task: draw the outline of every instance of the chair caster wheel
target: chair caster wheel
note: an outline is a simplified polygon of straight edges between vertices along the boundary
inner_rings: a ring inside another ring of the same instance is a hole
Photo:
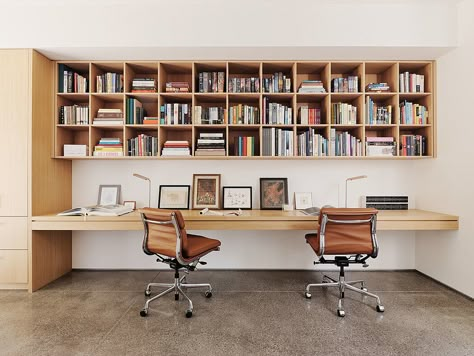
[[[193,313],[192,312],[191,310],[186,310],[186,315],[185,313],[186,317],[187,318],[191,318]]]
[[[206,291],[205,294],[206,299],[207,298],[211,298],[212,296],[212,292],[210,291]]]
[[[148,314],[148,313],[147,309],[142,309],[140,312],[140,316],[142,317],[146,317]]]
[[[377,305],[376,308],[377,312],[383,313],[384,311],[384,306],[382,305]]]
[[[174,297],[174,298],[177,302],[179,299],[179,294],[175,294]]]
[[[308,292],[305,292],[305,298],[307,299],[311,299],[312,295]]]
[[[366,292],[369,290],[365,287],[361,287],[361,290]]]
[[[151,295],[151,290],[147,290],[149,289],[145,290],[144,294],[146,295],[144,296],[148,296],[147,297]]]
[[[345,315],[345,311],[343,310],[338,309],[337,311],[337,315],[340,317],[344,317]]]

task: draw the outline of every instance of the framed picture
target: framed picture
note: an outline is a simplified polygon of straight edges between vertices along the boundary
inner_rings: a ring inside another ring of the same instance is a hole
[[[97,205],[114,205],[119,204],[120,199],[121,185],[100,185],[99,188],[98,201]]]
[[[160,185],[159,189],[158,208],[165,209],[189,209],[190,185]]]
[[[220,196],[220,192],[221,178],[220,174],[193,174],[193,209],[197,209],[210,208],[219,209],[221,200]]]
[[[287,178],[260,178],[260,205],[261,209],[268,209],[281,210],[284,204],[288,204],[288,191]]]
[[[223,209],[252,209],[252,186],[224,186],[222,193]]]
[[[309,208],[313,206],[312,201],[312,193],[310,192],[295,192],[295,209],[304,209]]]
[[[136,201],[124,201],[123,204],[124,206],[132,208],[134,210],[136,210]]]

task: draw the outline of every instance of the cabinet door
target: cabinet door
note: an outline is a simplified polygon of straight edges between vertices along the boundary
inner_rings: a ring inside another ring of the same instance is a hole
[[[0,153],[1,172],[0,177],[0,216],[27,216],[27,212],[28,150],[29,122],[31,103],[29,89],[29,54],[27,50],[0,50],[0,141],[2,146]]]
[[[27,223],[27,217],[0,217],[0,249],[27,249],[27,234],[28,230]]]
[[[28,283],[28,273],[27,250],[0,250],[0,283],[8,284],[13,283]]]

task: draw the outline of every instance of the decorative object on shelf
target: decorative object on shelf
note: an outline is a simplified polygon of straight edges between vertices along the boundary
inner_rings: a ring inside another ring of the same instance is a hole
[[[312,193],[310,192],[295,192],[295,209],[305,209],[313,206],[312,201]]]
[[[284,204],[288,204],[288,187],[287,178],[260,178],[260,209],[266,209],[281,210]]]
[[[348,184],[346,184],[350,181],[357,180],[361,179],[368,178],[367,175],[359,175],[361,176],[356,176],[347,178],[345,184],[345,206],[347,209],[347,204],[348,188]]]
[[[190,185],[160,185],[159,189],[158,208],[163,209],[189,209]]]
[[[221,200],[220,196],[221,174],[193,174],[193,209],[201,209],[206,208],[219,209]]]
[[[97,205],[103,205],[101,206],[111,205],[115,205],[119,204],[121,188],[121,185],[100,185],[99,188],[98,200]]]
[[[125,207],[128,207],[134,210],[136,210],[136,201],[124,201],[123,204]]]
[[[151,207],[151,182],[150,178],[147,177],[136,173],[133,173],[133,176],[143,180],[148,181],[148,207]]]
[[[252,186],[225,186],[222,191],[223,201],[223,209],[252,209]]]

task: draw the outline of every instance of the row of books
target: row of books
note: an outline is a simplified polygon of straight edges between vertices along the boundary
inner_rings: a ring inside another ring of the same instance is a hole
[[[392,106],[390,105],[384,106],[380,106],[376,103],[368,96],[366,98],[366,104],[365,108],[366,112],[365,117],[365,123],[369,125],[384,124],[391,124],[392,120]]]
[[[175,92],[176,93],[185,93],[189,92],[189,84],[188,82],[178,81],[169,81],[171,82],[166,82],[165,87],[165,91],[169,93]]]
[[[192,124],[191,117],[191,104],[173,103],[168,103],[160,106],[160,122],[167,125],[188,124]]]
[[[354,92],[354,93],[359,91],[358,78],[357,76],[350,76],[346,77],[343,77],[333,78],[331,82],[332,84],[332,92],[337,93],[343,92],[345,93],[349,92],[350,93]]]
[[[167,140],[164,144],[161,155],[166,157],[167,156],[189,156],[191,155],[189,142],[185,140]]]
[[[321,80],[303,80],[300,85],[299,90],[298,88],[298,93],[325,93],[326,91]]]
[[[362,143],[360,139],[352,135],[346,131],[341,132],[336,130],[333,127],[330,131],[330,148],[331,156],[362,156]]]
[[[140,134],[136,137],[127,140],[127,150],[128,156],[156,156],[158,152],[158,137],[151,136],[144,134]]]
[[[234,155],[237,156],[255,156],[255,146],[256,138],[253,136],[238,136],[234,137]]]
[[[285,74],[281,72],[276,72],[269,77],[266,77],[262,79],[263,92],[268,93],[290,93],[292,89],[291,84],[291,78]]]
[[[400,156],[423,156],[427,154],[426,136],[418,135],[400,135]]]
[[[263,128],[262,135],[262,156],[293,156],[294,152],[293,131],[291,130],[275,128]]]
[[[108,72],[103,74],[96,76],[96,93],[119,93],[123,92],[123,82],[124,78],[123,74],[117,73]]]
[[[194,124],[223,124],[227,122],[227,110],[223,107],[210,107],[194,106]]]
[[[269,102],[269,98],[265,97],[263,99],[263,124],[284,124],[289,125],[293,124],[292,108],[283,104]]]
[[[382,137],[384,136],[372,137],[368,136],[366,139],[366,156],[378,156],[382,157],[387,156],[397,156],[397,150],[396,143],[393,137]]]
[[[298,116],[299,120],[298,123],[301,124],[306,125],[321,124],[321,109],[319,108],[310,108],[306,105],[302,105],[298,110]]]
[[[239,104],[229,108],[228,113],[229,123],[234,124],[260,124],[260,111],[258,107],[243,104]]]
[[[425,91],[424,82],[424,75],[417,74],[406,72],[399,74],[399,85],[401,93],[415,93],[419,92],[423,93]]]
[[[255,77],[235,77],[229,78],[228,85],[228,93],[260,93],[260,82],[259,78]]]
[[[400,103],[400,124],[428,124],[428,111],[426,107],[422,105],[406,101]]]
[[[357,107],[347,103],[331,103],[331,123],[334,124],[353,125],[357,124]]]
[[[327,139],[323,136],[319,134],[312,128],[307,131],[297,135],[297,156],[329,156],[329,143]]]
[[[143,124],[144,122],[144,118],[147,114],[145,109],[140,101],[134,98],[126,98],[126,124]]]
[[[134,93],[153,93],[157,92],[156,78],[151,78],[143,77],[141,78],[133,78],[132,81],[132,85],[131,92]]]
[[[73,105],[71,106],[59,106],[59,117],[58,124],[77,125],[89,125],[89,107],[80,105]]]
[[[224,89],[225,79],[225,72],[199,72],[198,77],[198,89],[200,93],[206,93],[210,92],[217,93],[222,93],[226,90]]]
[[[58,93],[87,93],[89,84],[88,78],[82,75],[64,64],[60,63],[58,66]]]
[[[200,132],[196,143],[195,156],[225,156],[226,154],[225,141],[224,132]]]
[[[118,157],[123,156],[123,147],[122,142],[120,138],[101,138],[98,144],[94,146],[93,156],[100,157]]]
[[[119,108],[99,108],[97,114],[97,115],[93,120],[93,124],[96,125],[123,125],[123,113],[121,109]]]

